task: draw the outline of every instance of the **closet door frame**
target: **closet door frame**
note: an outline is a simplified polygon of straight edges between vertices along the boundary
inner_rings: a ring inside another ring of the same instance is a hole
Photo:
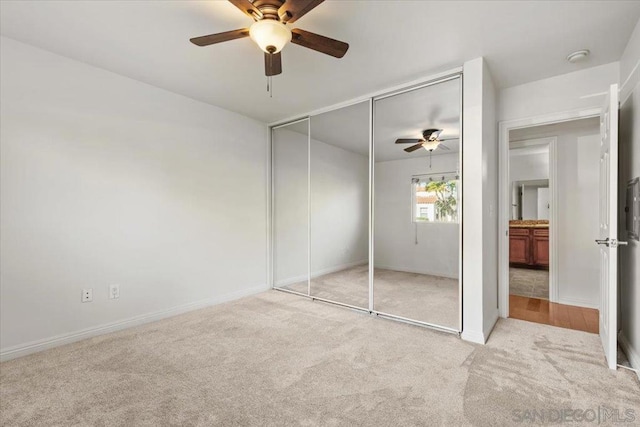
[[[310,297],[310,197],[309,193],[310,185],[310,146],[311,142],[310,131],[310,116],[307,116],[269,127],[268,138],[268,165],[267,218],[268,227],[267,234],[267,279],[269,287],[273,289],[306,297]],[[275,164],[275,151],[273,145],[275,141],[273,137],[275,130],[307,121],[307,280],[307,294],[282,287],[276,286],[275,273],[276,253],[274,233],[275,231],[275,203],[274,198],[276,193],[275,182],[273,175]]]
[[[460,335],[462,328],[463,281],[462,236],[464,200],[463,202],[464,187],[463,154],[464,150],[463,113],[463,77],[462,67],[434,76],[428,79],[400,86],[315,111],[303,116],[269,125],[268,140],[267,199],[267,283],[270,288],[337,305],[346,307],[381,317]],[[450,81],[455,79],[459,80],[459,108],[460,114],[459,127],[460,131],[459,170],[459,210],[458,237],[459,241],[458,284],[459,289],[458,302],[458,325],[456,329],[378,311],[374,307],[374,255],[375,243],[374,239],[375,221],[375,149],[374,145],[375,129],[374,117],[375,113],[375,102],[390,97]],[[311,124],[311,117],[324,113],[365,102],[369,101],[369,228],[369,295],[367,308],[360,307],[340,302],[312,296],[310,291],[311,283],[311,239],[310,206]],[[308,247],[307,254],[307,294],[302,293],[276,286],[274,278],[275,249],[274,234],[275,208],[273,199],[275,192],[273,174],[274,164],[273,131],[306,120],[308,124],[307,141],[308,156],[307,163],[308,183],[307,218],[308,227],[307,242]]]
[[[464,177],[462,160],[464,147],[463,122],[463,72],[459,71],[424,83],[388,92],[372,98],[370,152],[371,171],[370,180],[371,201],[370,210],[370,285],[370,313],[382,317],[407,323],[414,324],[446,332],[460,335],[462,328],[462,300],[463,288],[462,249],[463,211],[464,207],[463,198],[463,187]],[[374,305],[374,286],[373,267],[375,238],[374,234],[375,220],[375,149],[374,145],[375,135],[375,102],[385,99],[457,79],[459,83],[459,109],[460,113],[459,126],[460,131],[458,160],[459,168],[459,176],[458,237],[459,244],[458,265],[458,325],[456,329],[448,327],[375,310]]]

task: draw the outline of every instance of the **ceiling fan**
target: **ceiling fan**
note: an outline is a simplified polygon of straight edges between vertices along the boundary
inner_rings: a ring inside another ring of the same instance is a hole
[[[442,133],[443,129],[427,129],[422,132],[423,139],[397,139],[395,143],[398,144],[409,144],[407,143],[416,144],[403,150],[410,153],[424,147],[430,154],[430,168],[431,166],[431,154],[435,149],[449,150],[451,149],[440,143],[443,141],[459,139],[457,138],[446,138],[440,139],[439,136]]]
[[[264,51],[265,65],[265,73],[268,78],[282,73],[282,66],[281,51],[285,46],[289,42],[341,59],[346,53],[350,45],[346,43],[297,28],[291,29],[288,26],[321,4],[325,0],[228,0],[235,6],[255,21],[249,28],[235,30],[192,38],[189,40],[200,47],[241,38],[249,37]]]

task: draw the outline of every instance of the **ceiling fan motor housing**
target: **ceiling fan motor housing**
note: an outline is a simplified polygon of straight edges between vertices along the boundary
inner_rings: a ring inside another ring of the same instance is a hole
[[[262,19],[272,19],[278,21],[285,21],[278,15],[278,11],[284,2],[284,0],[257,0],[252,3],[262,14]]]

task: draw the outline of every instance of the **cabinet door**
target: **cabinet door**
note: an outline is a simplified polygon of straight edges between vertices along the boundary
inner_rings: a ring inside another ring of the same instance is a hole
[[[509,256],[509,262],[516,264],[528,264],[530,257],[530,239],[528,235],[510,235]]]
[[[537,266],[549,267],[549,241],[548,236],[534,234],[533,239],[533,263]]]

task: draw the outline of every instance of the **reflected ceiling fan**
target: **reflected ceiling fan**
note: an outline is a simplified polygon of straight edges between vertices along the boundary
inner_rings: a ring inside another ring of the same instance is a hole
[[[325,0],[228,0],[235,6],[255,21],[249,28],[235,30],[192,38],[191,42],[199,46],[205,46],[241,38],[249,37],[264,51],[265,65],[265,73],[268,78],[282,73],[282,66],[281,51],[285,46],[289,42],[341,59],[347,52],[349,44],[297,28],[291,29],[288,26],[321,4]]]
[[[403,150],[410,153],[424,147],[430,154],[430,168],[431,166],[431,155],[434,150],[440,149],[449,151],[451,149],[441,143],[442,141],[455,140],[459,138],[446,138],[440,139],[439,136],[442,133],[443,129],[427,129],[422,132],[423,138],[417,139],[397,139],[395,143],[398,144],[416,144]]]

